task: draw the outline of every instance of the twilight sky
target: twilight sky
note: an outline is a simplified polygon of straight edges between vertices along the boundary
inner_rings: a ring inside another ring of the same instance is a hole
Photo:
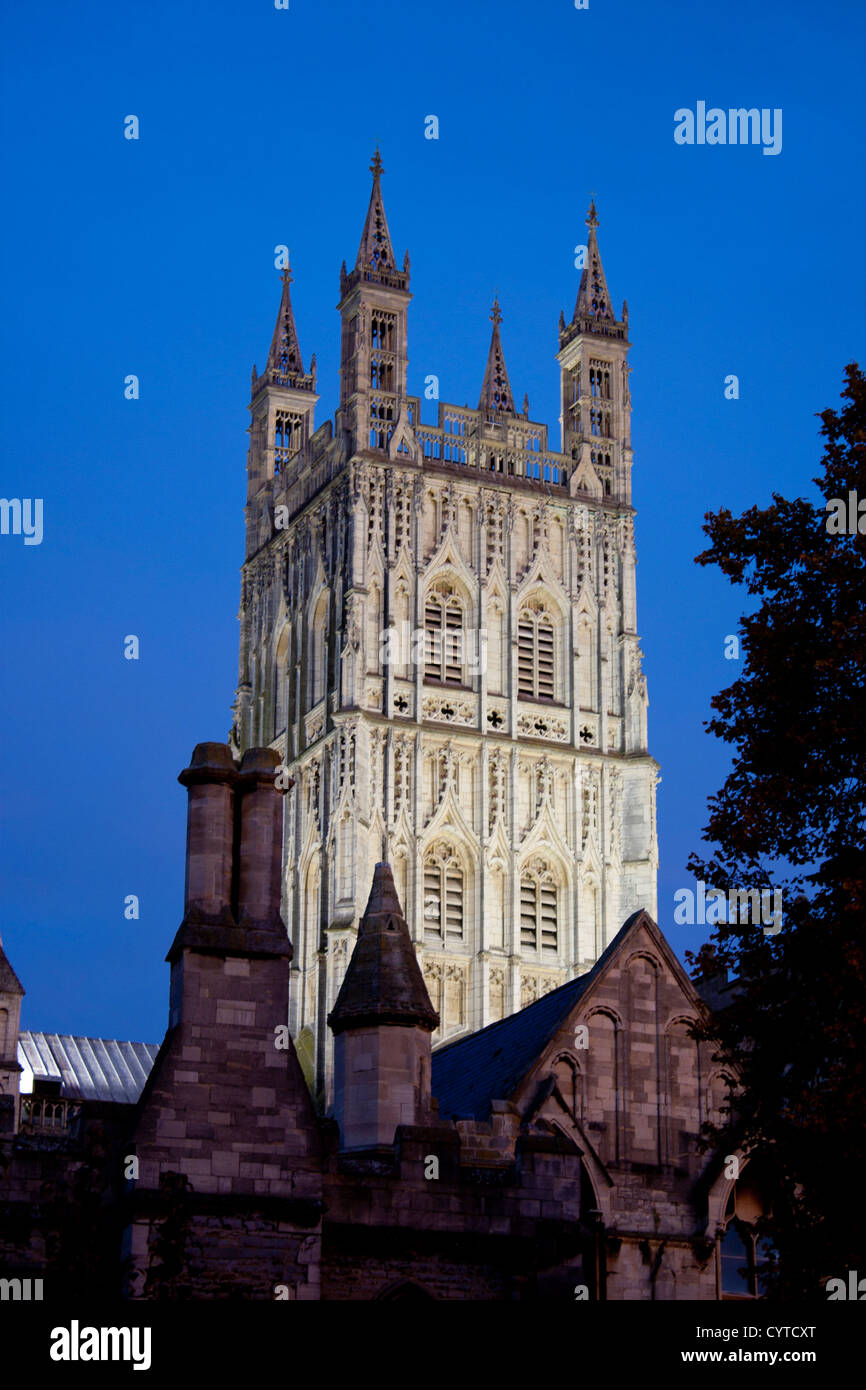
[[[511,388],[559,448],[557,319],[573,310],[589,192],[596,194],[601,252],[613,301],[630,309],[639,624],[650,696],[649,749],[661,764],[659,922],[678,952],[699,946],[708,929],[673,925],[674,898],[728,759],[703,728],[711,696],[738,674],[723,653],[744,601],[718,574],[694,566],[706,510],[768,503],[771,491],[810,495],[821,452],[815,411],[838,404],[844,363],[861,355],[864,299],[864,9],[852,0],[705,6],[596,0],[579,12],[570,0],[442,0],[434,5],[293,0],[285,12],[268,0],[166,0],[144,5],[46,3],[5,7],[0,35],[4,167],[3,496],[44,499],[43,543],[0,535],[4,743],[2,803],[2,940],[26,990],[23,1027],[158,1042],[166,1026],[168,973],[162,961],[182,915],[186,796],[175,780],[197,741],[227,737],[235,679],[250,366],[264,366],[280,295],[273,247],[291,247],[294,303],[305,361],[318,353],[321,424],[337,403],[339,265],[354,260],[369,194],[371,153],[381,143],[386,207],[397,256],[412,255],[409,391],[437,373],[443,400],[476,405],[489,341],[489,306],[498,291]],[[781,109],[781,150],[674,142],[676,110]],[[140,636],[141,660],[123,660],[123,636]],[[127,893],[141,896],[141,920],[123,919]],[[124,377],[140,376],[140,400],[124,400]],[[140,140],[124,140],[124,117],[139,116]],[[724,399],[727,375],[739,376],[739,400]],[[423,138],[429,114],[439,117],[439,140]]]

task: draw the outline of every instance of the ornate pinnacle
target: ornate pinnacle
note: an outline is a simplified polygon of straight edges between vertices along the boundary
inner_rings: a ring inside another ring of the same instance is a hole
[[[502,315],[499,306],[498,297],[495,299],[489,316],[496,327],[502,320]]]
[[[378,146],[377,145],[370,168],[370,172],[374,175],[374,178],[378,178],[384,171]]]
[[[595,228],[599,225],[594,200],[594,195],[591,195],[591,202],[586,221],[586,225],[591,228]]]

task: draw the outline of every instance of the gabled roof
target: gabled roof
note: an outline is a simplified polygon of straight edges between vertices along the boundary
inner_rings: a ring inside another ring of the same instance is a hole
[[[648,929],[680,980],[694,995],[694,988],[656,925],[645,911],[640,910],[629,917],[589,972],[565,984],[518,1012],[478,1032],[433,1051],[431,1091],[438,1102],[440,1117],[486,1119],[490,1114],[492,1100],[508,1100],[535,1064],[570,1012],[601,975],[639,923]]]
[[[137,1102],[159,1049],[158,1045],[28,1031],[19,1034],[18,1057],[24,1071],[23,1084],[27,1084],[27,1071],[36,1079],[61,1081],[61,1095],[75,1099],[107,1101],[130,1104]]]

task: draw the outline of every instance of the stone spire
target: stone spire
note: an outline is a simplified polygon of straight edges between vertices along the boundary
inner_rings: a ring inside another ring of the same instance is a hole
[[[397,894],[390,865],[379,862],[375,868],[369,900],[359,926],[359,935],[333,1010],[327,1021],[336,1036],[349,1029],[384,1026],[418,1027],[432,1033],[440,1019],[431,1003]]]
[[[291,302],[290,289],[292,278],[290,267],[286,266],[282,272],[282,294],[274,332],[267,360],[267,369],[291,380],[291,384],[296,384],[294,379],[305,376],[296,325]]]
[[[589,230],[586,259],[581,275],[572,323],[582,322],[585,331],[593,331],[593,324],[613,326],[617,321],[612,308],[599,250],[597,234],[598,220],[594,200],[592,200],[585,222]]]
[[[478,409],[488,418],[504,413],[511,414],[515,413],[512,393],[505,363],[499,328],[502,319],[498,299],[495,299],[490,315],[493,325],[491,341]]]
[[[375,283],[379,283],[405,289],[408,281],[408,251],[405,256],[402,272],[398,270],[386,217],[381,187],[381,176],[384,171],[379,151],[377,147],[370,168],[373,178],[370,200],[355,264],[354,277]]]

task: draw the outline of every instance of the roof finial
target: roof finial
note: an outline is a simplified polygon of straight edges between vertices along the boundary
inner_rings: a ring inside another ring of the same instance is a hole
[[[494,302],[489,316],[496,327],[502,320],[502,316],[499,305],[498,295],[495,295]]]
[[[586,221],[586,225],[592,229],[597,227],[599,225],[596,210],[593,191],[591,194],[591,202]]]
[[[381,159],[379,148],[377,143],[372,162],[370,167],[370,171],[376,179],[384,172]]]

